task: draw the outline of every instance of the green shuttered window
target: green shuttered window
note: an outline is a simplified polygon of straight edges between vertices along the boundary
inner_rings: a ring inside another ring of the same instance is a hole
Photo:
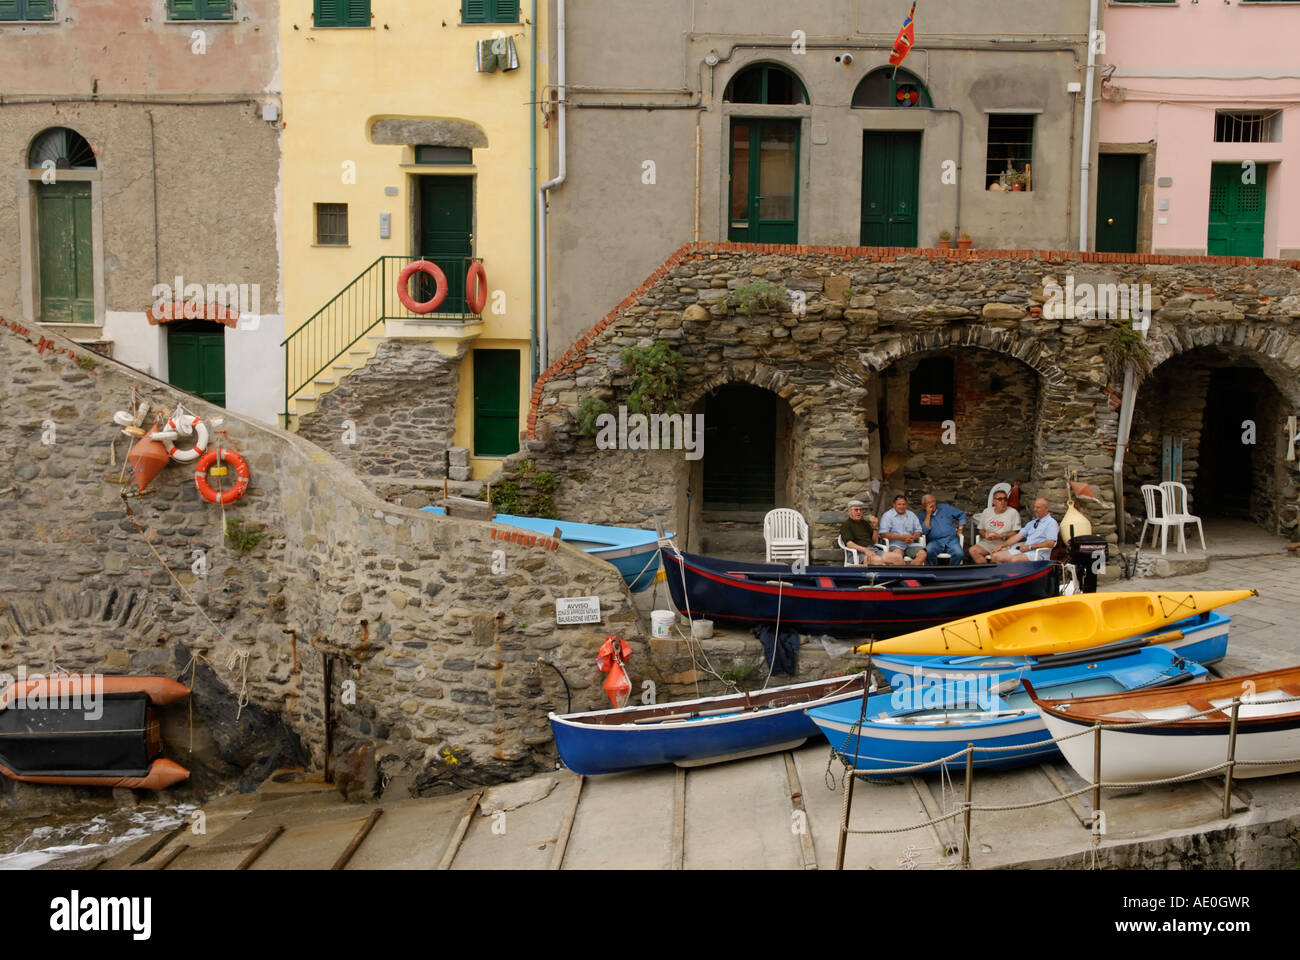
[[[314,0],[314,26],[319,27],[368,27],[371,23],[370,0]]]
[[[168,20],[228,20],[233,18],[232,0],[168,0]]]
[[[519,0],[462,0],[462,23],[517,23],[519,19]]]
[[[53,19],[53,0],[0,0],[0,21],[36,21]]]

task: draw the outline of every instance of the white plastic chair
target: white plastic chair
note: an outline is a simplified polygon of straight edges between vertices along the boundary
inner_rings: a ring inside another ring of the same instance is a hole
[[[1164,506],[1166,501],[1164,492],[1160,486],[1149,484],[1142,484],[1141,489],[1144,500],[1147,516],[1139,536],[1139,547],[1144,541],[1145,533],[1148,525],[1152,525],[1152,544],[1154,548],[1156,528],[1160,530],[1162,555],[1166,553],[1167,533],[1170,526],[1176,525],[1176,521],[1166,516]]]
[[[1164,518],[1171,524],[1177,524],[1178,530],[1180,552],[1187,552],[1184,534],[1184,525],[1188,523],[1196,523],[1203,551],[1207,550],[1201,520],[1198,516],[1190,514],[1190,496],[1184,484],[1177,481],[1164,481],[1159,486],[1164,500]]]
[[[862,565],[865,559],[863,552],[847,547],[842,538],[838,535],[836,541],[836,546],[843,551],[844,555],[843,566],[855,566]]]
[[[764,521],[764,536],[767,562],[801,560],[807,565],[809,557],[809,542],[808,527],[806,521],[798,511],[787,508],[778,508],[767,512]]]
[[[986,508],[990,510],[993,506],[993,499],[996,493],[1001,492],[1009,496],[1012,489],[1012,484],[1004,482],[999,482],[992,487],[989,491],[987,501]]]

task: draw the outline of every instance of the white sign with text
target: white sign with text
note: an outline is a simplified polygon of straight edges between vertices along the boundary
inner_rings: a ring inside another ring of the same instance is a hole
[[[599,598],[595,596],[556,598],[556,625],[566,625],[596,623],[600,623],[601,619]]]

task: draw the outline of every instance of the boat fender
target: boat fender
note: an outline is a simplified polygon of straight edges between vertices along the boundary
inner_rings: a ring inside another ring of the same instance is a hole
[[[415,314],[427,314],[432,312],[443,303],[448,293],[448,284],[446,276],[436,264],[426,260],[417,260],[409,264],[400,273],[397,282],[397,294],[400,302]],[[417,272],[424,273],[433,278],[437,287],[433,298],[427,301],[415,301],[410,294],[408,284],[410,277]]]
[[[626,705],[631,689],[631,684],[623,667],[624,662],[631,656],[631,649],[627,642],[611,634],[607,637],[598,652],[597,665],[600,671],[610,674],[602,685],[614,708],[621,709]]]
[[[251,477],[247,463],[236,451],[225,448],[216,448],[203,454],[195,466],[195,484],[201,497],[207,502],[228,505],[243,496]],[[217,493],[209,483],[209,470],[215,467],[224,474],[226,470],[224,463],[228,463],[235,468],[236,482],[234,488]]]

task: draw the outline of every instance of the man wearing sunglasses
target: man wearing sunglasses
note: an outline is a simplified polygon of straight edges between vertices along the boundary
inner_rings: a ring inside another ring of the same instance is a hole
[[[993,495],[993,507],[980,514],[976,521],[978,530],[978,540],[970,549],[970,555],[973,562],[980,564],[989,562],[990,555],[1002,547],[1007,540],[1021,528],[1021,519],[1018,511],[1009,509],[1008,504],[1008,494],[998,491]]]

